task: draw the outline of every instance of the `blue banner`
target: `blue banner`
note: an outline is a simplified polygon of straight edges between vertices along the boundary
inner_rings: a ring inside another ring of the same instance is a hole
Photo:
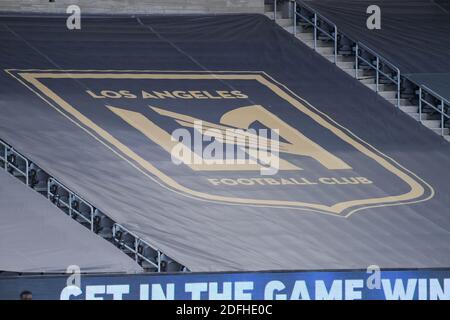
[[[414,270],[382,271],[373,270],[371,271],[302,272],[255,272],[233,273],[198,273],[127,275],[122,274],[112,275],[77,275],[0,277],[0,299],[18,299],[22,291],[31,291],[34,299],[91,300],[258,300],[408,300],[450,300],[450,270]]]

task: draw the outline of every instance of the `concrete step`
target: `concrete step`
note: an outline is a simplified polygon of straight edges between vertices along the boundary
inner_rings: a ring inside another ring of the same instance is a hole
[[[355,77],[356,70],[353,68],[342,68],[343,72],[344,71],[353,77]],[[364,77],[365,75],[365,71],[363,70],[358,70],[358,77]]]
[[[342,69],[353,69],[355,64],[355,62],[353,61],[338,61],[336,65]]]
[[[421,120],[420,119],[419,113],[415,112],[404,112],[408,115],[417,121]]]
[[[283,28],[288,32],[292,34],[294,33],[294,27],[293,25],[289,25],[291,26],[287,26]],[[297,26],[296,29],[296,35],[299,34],[303,33],[301,27]],[[310,34],[311,39],[313,38],[313,34],[311,33],[307,33],[305,34]]]
[[[314,34],[310,32],[300,32],[296,34],[296,37],[301,40],[304,41],[308,40],[312,40],[314,36]],[[288,29],[293,27],[287,27]]]
[[[371,79],[375,77],[375,75],[373,71],[371,70],[358,69],[358,80],[360,80]],[[348,70],[352,70],[354,76],[356,69],[352,68],[350,69],[346,69]],[[374,82],[375,84],[375,81]]]
[[[425,120],[436,120],[441,121],[441,116],[439,114],[433,113],[422,112],[422,119]]]
[[[358,80],[362,83],[367,85],[370,84],[375,84],[376,81],[374,77],[365,77],[367,78],[360,79]]]
[[[265,12],[265,15],[271,19],[274,20],[274,12],[272,11],[268,11],[270,12]],[[283,18],[282,13],[283,12],[277,11],[276,16],[277,20],[281,19]]]
[[[293,25],[293,20],[289,18],[285,19],[286,18],[278,18],[278,16],[277,15],[276,23],[282,27],[288,27]]]
[[[317,52],[323,55],[330,55],[334,53],[334,47],[318,47],[314,50]]]
[[[331,42],[320,40],[316,40],[316,46],[319,47],[330,47],[334,48],[334,44]],[[314,47],[314,40],[312,39],[310,40],[305,40],[304,42],[309,46],[312,48]],[[334,50],[333,51],[334,53]]]
[[[354,62],[354,57],[349,56],[337,55],[337,61],[340,62]],[[334,62],[334,55],[325,55],[323,56],[329,60],[329,61]]]
[[[400,106],[409,106],[411,104],[409,100],[407,99],[400,99]],[[387,99],[387,101],[388,101],[394,105],[397,105],[397,99]]]
[[[422,124],[430,128],[440,128],[441,126],[441,120],[439,119],[436,119],[432,120],[422,120]]]
[[[432,132],[433,130],[436,134],[441,135],[442,133],[442,132],[441,128],[432,128]],[[450,129],[448,128],[444,128],[443,133],[445,135],[449,135],[450,133]]]
[[[310,33],[314,34],[313,27],[307,24],[298,23],[297,21],[297,25],[301,30],[301,32]]]
[[[355,61],[355,58],[350,56],[344,56],[340,54],[338,54],[337,57],[337,61],[340,62],[348,62]],[[326,58],[331,61],[334,61],[334,55],[325,55],[325,59]]]
[[[420,121],[420,114],[417,112],[405,112],[405,113],[413,118],[418,121]],[[426,113],[422,113],[422,120],[431,120],[435,119],[435,116]]]
[[[363,84],[369,88],[374,91],[376,91],[376,84],[370,83],[366,83],[362,82]]]
[[[418,108],[419,110],[418,106],[408,105],[410,106],[401,106],[400,109],[405,112],[408,113],[417,113],[418,115]]]
[[[273,12],[274,10],[274,5],[272,4],[265,4],[264,6],[265,12]]]
[[[397,92],[395,91],[379,91],[378,94],[383,97],[387,99],[395,99],[396,97]]]
[[[448,141],[449,143],[450,141],[450,135],[444,135],[444,139]]]
[[[378,88],[381,91],[392,91],[396,92],[395,87],[394,89],[392,85],[380,84],[379,83]],[[376,91],[376,83],[362,83],[364,84],[368,87],[374,91]],[[370,80],[369,82],[371,82]],[[373,82],[375,82],[374,80]]]

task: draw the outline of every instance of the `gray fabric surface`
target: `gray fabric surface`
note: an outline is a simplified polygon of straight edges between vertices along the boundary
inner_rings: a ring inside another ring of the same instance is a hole
[[[450,31],[450,13],[434,1],[426,0],[308,0],[304,2],[314,8],[337,25],[338,29],[352,38],[363,43],[398,67],[404,73],[450,73],[450,61],[449,57],[450,43],[448,35]],[[381,12],[381,30],[369,30],[366,26],[366,21],[369,16],[365,10],[371,5],[379,5]]]
[[[111,244],[97,236],[67,216],[48,201],[37,193],[28,188],[15,178],[0,170],[0,271],[23,272],[35,272],[56,273],[65,272],[69,265],[78,265],[82,272],[123,272],[134,273],[143,271],[141,267]]]
[[[90,129],[84,130],[76,123],[72,122],[7,73],[0,77],[0,136],[85,199],[192,271],[299,269],[361,269],[373,264],[388,268],[448,267],[450,263],[450,200],[448,193],[450,146],[441,138],[425,128],[277,27],[265,17],[256,15],[236,16],[187,16],[165,17],[84,19],[81,31],[67,32],[64,19],[2,18],[0,60],[1,68],[76,70],[185,70],[264,71],[340,124],[430,184],[435,192],[432,199],[420,203],[362,210],[347,218],[296,209],[234,205],[202,201],[164,188],[155,177],[144,175],[140,166],[119,156],[120,152],[98,139]],[[320,203],[332,203],[338,199],[365,197],[367,189],[378,195],[405,192],[405,185],[378,171],[346,145],[315,125],[257,86],[248,86],[252,101],[230,102],[232,108],[255,102],[267,107],[285,121],[358,167],[352,174],[367,174],[380,183],[368,189],[358,187],[319,189],[253,187],[236,189],[222,188],[207,190],[202,179],[213,173],[196,173],[186,167],[174,167],[170,161],[170,155],[154,143],[150,143],[124,122],[105,110],[105,103],[141,112],[158,120],[159,125],[170,126],[171,122],[151,113],[143,101],[120,99],[90,100],[85,93],[86,87],[96,91],[110,87],[134,91],[142,89],[143,85],[132,81],[97,82],[83,79],[61,81],[43,80],[50,87],[144,158],[154,160],[154,165],[194,188],[225,194],[266,198],[308,199]],[[228,105],[173,100],[173,106],[167,102],[165,107],[215,122]],[[243,84],[227,81],[217,84],[175,81],[164,85],[170,90],[192,86],[199,90],[238,86]],[[304,168],[304,175],[328,174],[312,161],[296,159]],[[148,90],[160,83],[145,83]],[[232,172],[221,175],[237,177]]]
[[[376,52],[399,68],[402,75],[419,84],[424,84],[442,96],[446,97],[450,96],[450,90],[448,86],[450,66],[450,15],[448,8],[450,4],[448,0],[441,1],[423,0],[379,0],[375,1],[367,0],[308,0],[303,2],[314,8],[337,25],[338,29],[355,41],[359,41]],[[381,12],[381,30],[369,30],[366,26],[366,20],[369,16],[365,9],[370,5],[379,5]]]
[[[450,101],[450,73],[420,73],[416,74],[408,74],[408,78],[420,85],[423,85],[431,89],[436,93],[442,97]]]

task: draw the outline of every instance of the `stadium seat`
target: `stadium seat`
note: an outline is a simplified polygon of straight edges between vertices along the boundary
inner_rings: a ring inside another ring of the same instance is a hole
[[[402,79],[401,92],[401,97],[403,98],[412,99],[416,97],[416,90],[417,86],[415,85],[410,81],[405,78]]]
[[[359,59],[359,61],[358,65],[360,69],[367,70],[372,70],[374,57],[371,53],[367,52],[369,51],[362,50],[360,54],[360,56],[362,59]],[[362,60],[363,58],[365,60]]]
[[[126,253],[132,255],[134,255],[135,247],[135,237],[129,233],[121,229],[115,232],[114,240],[116,243],[116,245]]]
[[[69,214],[69,191],[67,190],[63,187],[54,182],[50,185],[49,191],[50,189],[50,200],[67,214]]]
[[[111,240],[113,235],[112,229],[114,224],[114,221],[113,221],[97,209],[95,209],[94,214],[94,232],[98,234],[100,236],[108,240]]]
[[[145,269],[151,271],[157,271],[154,269],[158,269],[154,266],[157,265],[158,263],[158,252],[149,246],[148,246],[144,244],[140,244],[138,247],[138,252],[146,258],[153,262],[155,265],[154,265],[150,263],[144,259],[140,258],[140,265]]]
[[[33,163],[31,163],[30,168],[29,175],[30,187],[31,187],[35,190],[41,193],[46,194],[47,190],[47,187],[49,176],[46,172]]]
[[[181,271],[182,267],[182,266],[166,255],[162,253],[161,258],[161,267],[162,271],[169,272],[177,272]]]
[[[338,53],[345,56],[348,56],[353,54],[353,43],[351,40],[344,36],[340,35],[338,41]]]

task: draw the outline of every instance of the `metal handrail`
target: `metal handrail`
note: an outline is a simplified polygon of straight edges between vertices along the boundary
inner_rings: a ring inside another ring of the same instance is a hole
[[[68,203],[58,198],[56,203],[59,207],[61,205],[69,210],[69,215],[74,218],[73,214],[75,214],[90,224],[91,231],[94,231],[94,214],[95,210],[93,206],[71,191],[61,183],[54,178],[49,178],[47,186],[47,195],[49,199],[57,197],[58,194],[51,192],[51,185],[56,185],[68,193]],[[118,229],[132,236],[134,240],[134,247],[131,247],[125,243],[120,243],[121,246],[134,254],[135,260],[142,259],[154,266],[158,272],[161,272],[161,251],[140,238],[135,234],[123,226],[114,222],[112,230],[114,240]],[[145,256],[138,251],[138,247],[141,243],[151,248],[157,252],[158,257],[156,263]],[[81,212],[72,207],[72,200],[75,199],[86,205],[90,210],[90,218],[85,217]]]
[[[324,20],[328,23],[333,26],[337,25],[329,19],[325,17],[318,12],[314,9],[312,8],[303,1],[301,0],[296,0],[293,2],[300,4],[305,8],[312,12],[313,13],[317,14],[317,16]]]
[[[368,51],[375,56],[377,56],[386,63],[390,65],[393,68],[399,71],[399,69],[392,63],[387,59],[359,41],[356,40],[351,38],[346,35],[346,38],[356,43],[361,47]],[[323,20],[324,20],[332,26],[337,26],[334,22],[329,19],[325,17],[314,9],[312,8],[301,0],[295,0],[295,3],[298,3],[315,14]]]
[[[450,105],[450,101],[445,98],[431,89],[425,85],[421,85],[422,89],[423,88],[431,94],[436,98],[440,100],[445,102],[446,104]]]
[[[90,228],[94,233],[94,216],[97,209],[88,202],[65,186],[55,178],[49,175],[48,174],[47,185],[47,198],[60,207],[63,207],[69,210],[69,215],[74,218],[73,213],[80,217],[85,221],[90,224]],[[163,253],[154,246],[143,240],[133,233],[121,225],[113,221],[113,235],[115,235],[116,229],[119,228],[133,237],[135,244],[135,248],[132,248],[127,245],[126,247],[135,254],[135,259],[141,258],[156,268],[158,272],[162,272],[161,263]],[[4,154],[0,152],[0,160],[4,161],[4,170],[8,170],[8,166],[11,166],[7,159],[8,153],[12,151],[25,161],[27,168],[27,173],[29,172],[29,168],[32,162],[13,149],[13,147],[0,139],[0,150],[3,145]],[[157,264],[139,252],[137,248],[142,244],[152,249],[157,252]],[[51,186],[56,184],[58,188],[62,188],[68,194],[68,202],[58,198],[58,192],[53,193],[51,190]],[[89,211],[85,213],[90,214],[90,219],[86,217],[84,213],[78,210],[72,206],[72,201],[74,199],[88,207]],[[28,182],[28,174],[26,175],[27,186],[32,187]],[[186,271],[188,270],[184,265],[182,269]],[[14,168],[23,174],[24,173],[17,168]],[[56,200],[56,203],[51,199]],[[175,261],[177,263],[181,266],[182,265]]]
[[[317,48],[317,42],[318,30],[324,34],[334,42],[334,63],[337,64],[337,53],[338,31],[337,26],[330,20],[324,17],[317,12],[301,1],[298,2],[308,10],[315,15],[314,16],[313,21],[307,17],[297,12],[297,1],[295,1],[294,0],[293,17],[294,22],[293,26],[294,30],[293,34],[296,35],[297,23],[296,24],[297,16],[301,18],[312,26],[314,27],[314,43],[313,47],[316,52]],[[334,35],[323,29],[317,23],[318,17],[328,24],[334,28]]]
[[[359,60],[366,62],[368,66],[376,71],[376,93],[380,92],[379,87],[380,74],[394,83],[397,88],[397,107],[400,107],[401,95],[401,77],[402,75],[400,69],[386,58],[376,52],[360,41],[356,41],[346,35],[347,38],[356,44],[355,61],[355,78],[359,79]],[[310,25],[314,27],[314,50],[317,50],[317,29],[334,41],[334,63],[337,64],[337,48],[338,30],[336,24],[322,15],[303,1],[301,0],[294,0],[293,15],[293,34],[296,35],[297,29],[297,17],[299,17]],[[450,106],[450,101],[424,85],[419,85],[420,92],[419,103],[419,118],[422,122],[422,102],[424,102],[435,110],[441,114],[441,134],[444,135],[444,126],[445,118],[450,119],[450,115],[445,113],[445,105]],[[440,108],[438,108],[422,98],[422,90],[424,90],[435,97],[437,99],[441,101]],[[335,29],[334,36],[330,33],[317,25],[317,16]],[[375,66],[373,61],[369,61],[359,55],[359,49],[361,48],[374,56],[376,60]],[[297,3],[314,15],[314,21],[303,15],[297,11]],[[380,63],[386,65],[394,71],[397,75],[393,77],[381,70]],[[275,12],[273,16],[277,16]]]
[[[58,207],[60,208],[62,203],[62,206],[68,209],[69,209],[69,202],[66,202],[60,199],[59,195],[52,192],[51,189],[52,184],[56,182],[51,178],[48,180],[47,187],[47,195],[48,199]],[[67,191],[68,190],[61,185],[60,186]]]
[[[274,0],[274,20],[276,23],[276,20],[277,16],[276,18],[277,12],[277,0]]]
[[[309,18],[303,15],[295,10],[296,11],[294,11],[296,15],[300,17],[311,25],[314,26],[314,21],[309,19]]]
[[[7,167],[7,151],[9,146],[0,140],[0,145],[3,146],[4,152],[3,157],[0,153],[0,161],[1,159],[4,163],[4,168],[6,171]]]
[[[68,201],[67,203],[63,201],[58,198],[57,205],[61,205],[61,204],[69,210],[69,214],[71,218],[75,218],[74,214],[75,216],[83,220],[90,225],[90,231],[94,231],[94,207],[86,201],[71,191],[60,182],[53,178],[49,178],[47,185],[47,195],[49,199],[58,195],[51,192],[51,186],[56,184],[60,188],[64,189],[68,194]],[[73,207],[72,202],[75,200],[83,204],[89,208],[89,218],[85,216],[82,212]]]
[[[358,79],[359,77],[358,73],[359,71],[359,60],[366,62],[370,67],[376,71],[375,82],[376,80],[376,93],[380,92],[379,87],[380,74],[384,76],[391,81],[397,86],[397,107],[400,107],[400,102],[401,96],[400,98],[401,86],[401,72],[399,68],[392,63],[387,59],[377,53],[362,43],[357,41],[355,51],[355,78]],[[361,48],[373,55],[376,59],[376,65],[374,66],[372,61],[368,61],[359,55],[359,49]],[[380,68],[380,62],[386,64],[397,73],[397,80],[384,72]]]
[[[140,238],[132,232],[120,224],[114,222],[113,229],[113,238],[117,243],[116,237],[117,229],[118,227],[121,231],[131,235],[134,239],[134,249],[128,245],[124,243],[119,244],[124,247],[130,251],[135,255],[135,261],[137,261],[139,257],[152,265],[157,268],[158,272],[161,272],[161,251]],[[151,248],[157,252],[158,256],[156,263],[146,257],[142,254],[138,252],[138,247],[141,243]]]
[[[446,114],[441,111],[441,108],[439,108],[422,98],[421,97],[422,103],[424,103],[433,109],[439,112],[439,113],[443,113],[443,116],[449,118],[450,120],[450,116]],[[442,104],[442,100],[440,104],[441,106]]]
[[[374,67],[373,62],[367,60],[361,56],[358,55],[358,59],[359,59],[365,62],[372,68],[380,73],[390,80],[396,83],[397,83],[397,80],[393,78],[389,75],[380,70],[379,69],[379,65],[380,59],[377,57],[376,56],[377,61],[375,66]]]
[[[397,87],[397,107],[400,107],[401,76],[401,72],[399,68],[387,59],[359,41],[357,41],[346,35],[346,38],[356,43],[355,62],[355,76],[358,80],[359,64],[359,59],[366,62],[371,68],[375,69],[376,73],[376,91],[379,92],[379,82],[380,74],[392,81]],[[296,31],[296,17],[298,16],[314,27],[314,51],[317,47],[316,43],[317,39],[317,29],[329,37],[333,38],[332,34],[331,34],[317,26],[317,16],[334,28],[334,63],[337,64],[337,55],[338,29],[335,23],[322,15],[301,0],[295,0],[294,3],[294,36]],[[359,48],[362,48],[376,57],[376,66],[374,66],[372,62],[365,60],[363,57],[359,56]],[[314,14],[314,22],[301,14],[297,13],[297,3]],[[394,70],[397,74],[397,79],[393,78],[389,75],[380,70],[380,61]]]
[[[397,71],[400,71],[398,67],[389,61],[388,59],[377,53],[372,49],[370,48],[366,45],[359,41],[358,40],[359,47],[363,47],[366,51],[370,52],[372,55],[377,56],[386,63],[390,65],[390,67],[391,67]]]
[[[12,153],[17,156],[23,161],[25,162],[25,171],[23,171],[12,163],[8,161],[7,162],[8,166],[12,168],[22,174],[25,178],[25,184],[28,185],[29,181],[29,163],[28,159],[23,156],[11,147],[10,146],[9,151]]]
[[[426,86],[422,84],[419,88],[419,120],[422,121],[422,115],[423,103],[424,103],[439,113],[440,113],[440,122],[441,136],[444,136],[445,126],[445,118],[449,119],[450,121],[450,115],[446,114],[445,111],[445,107],[446,103],[449,107],[450,105],[450,101],[446,99],[432,90]],[[433,96],[441,102],[439,108],[422,98],[423,94],[422,94],[424,90],[429,94]]]
[[[29,175],[30,161],[18,152],[11,146],[7,144],[7,143],[0,140],[0,143],[3,147],[4,151],[4,155],[0,157],[0,158],[4,163],[4,168],[6,171],[9,167],[20,173],[25,179],[25,184],[29,186]],[[12,153],[19,158],[25,163],[25,171],[24,171],[16,166],[8,160],[8,152]]]

